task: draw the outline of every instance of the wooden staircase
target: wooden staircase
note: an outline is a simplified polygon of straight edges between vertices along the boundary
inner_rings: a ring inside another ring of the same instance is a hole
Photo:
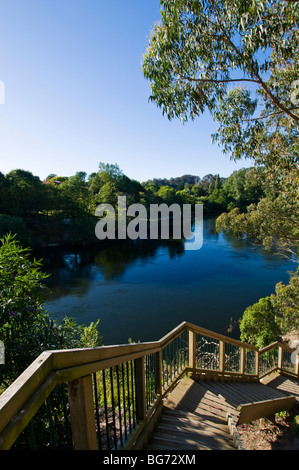
[[[299,398],[299,382],[287,379],[282,376],[276,377],[276,382],[280,387],[275,387],[275,381],[268,381],[267,385],[260,382],[255,383],[202,381],[186,376],[178,384],[170,394],[164,399],[162,415],[152,434],[148,443],[143,449],[148,450],[178,450],[182,449],[205,450],[229,450],[244,449],[237,431],[237,425],[264,417],[268,417],[280,411],[292,409]]]
[[[268,417],[281,410],[291,409],[299,398],[299,353],[285,344],[276,342],[261,349],[184,321],[158,341],[66,350],[44,351],[0,396],[0,450],[25,448],[47,450],[104,450],[179,449],[239,449],[243,446],[237,432],[238,424],[263,417]],[[286,379],[285,375],[291,376],[297,380]]]

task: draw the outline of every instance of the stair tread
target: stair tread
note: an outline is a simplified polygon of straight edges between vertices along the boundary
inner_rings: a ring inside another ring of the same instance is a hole
[[[204,429],[208,427],[222,431],[227,429],[227,424],[220,422],[214,422],[210,420],[206,419],[202,419],[200,420],[191,418],[193,416],[188,417],[178,416],[172,416],[171,414],[167,415],[168,414],[163,414],[161,420],[160,418],[160,423],[180,425],[181,427],[195,426],[199,429]]]
[[[203,429],[194,428],[194,426],[183,426],[179,424],[178,425],[160,422],[156,429],[157,432],[174,433],[188,434],[192,434],[194,437],[205,436],[214,436],[216,435],[220,437],[227,438],[228,440],[228,431],[222,431],[216,428],[207,427]]]
[[[148,444],[145,448],[154,449],[236,449],[233,436],[231,435],[227,420],[228,413],[232,418],[233,422],[237,424],[240,414],[240,405],[255,405],[260,402],[275,400],[291,395],[291,391],[298,391],[299,400],[299,381],[295,383],[287,382],[280,379],[266,384],[264,383],[213,381],[206,380],[199,382],[189,377],[185,377],[181,380],[164,401],[164,407],[160,418]]]
[[[188,436],[182,433],[176,434],[177,433],[166,432],[164,433],[159,431],[154,433],[153,442],[158,441],[162,442],[163,440],[165,443],[168,441],[177,445],[184,445],[192,447],[205,447],[217,449],[222,448],[233,448],[233,442],[230,443],[223,439],[218,436],[203,436],[198,437],[193,435]]]

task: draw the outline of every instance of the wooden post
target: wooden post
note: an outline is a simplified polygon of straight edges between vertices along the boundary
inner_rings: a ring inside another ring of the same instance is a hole
[[[98,450],[96,431],[95,420],[93,395],[92,382],[92,376],[88,374],[88,376],[68,382],[68,390],[73,442],[74,450]]]
[[[157,395],[161,396],[162,394],[162,350],[161,350],[156,353],[156,386],[155,390]]]
[[[240,372],[243,376],[245,372],[245,349],[246,348],[242,347],[240,349]]]
[[[142,358],[135,359],[134,363],[135,365],[135,382],[136,404],[136,414],[137,420],[144,420],[146,416],[146,406],[145,383],[145,370],[144,357],[140,357]]]
[[[279,346],[278,359],[278,369],[281,373],[282,370],[283,360],[283,350],[281,346]]]
[[[259,360],[260,354],[259,356],[259,351],[256,351],[255,354],[255,372],[258,377],[259,377]]]
[[[222,373],[224,373],[225,369],[225,343],[224,341],[220,341],[220,348],[219,367],[219,371]]]
[[[296,374],[299,380],[299,352],[296,356]]]
[[[192,331],[189,331],[189,366],[195,373],[196,365],[196,332]]]

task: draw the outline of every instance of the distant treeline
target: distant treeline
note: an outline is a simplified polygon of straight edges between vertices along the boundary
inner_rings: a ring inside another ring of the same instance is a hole
[[[82,244],[96,242],[94,231],[96,206],[104,202],[116,206],[119,196],[126,196],[127,204],[140,203],[147,207],[151,204],[204,204],[204,213],[217,215],[237,207],[244,211],[249,204],[258,202],[263,195],[260,185],[248,177],[251,169],[242,169],[235,172],[227,178],[210,174],[203,177],[188,175],[166,179],[154,179],[141,183],[124,175],[117,164],[108,164],[100,163],[98,171],[88,175],[82,171],[68,177],[51,174],[43,181],[32,173],[21,169],[14,170],[5,175],[0,172],[0,237],[10,232],[16,235],[21,242],[34,247],[42,247],[52,244]]]

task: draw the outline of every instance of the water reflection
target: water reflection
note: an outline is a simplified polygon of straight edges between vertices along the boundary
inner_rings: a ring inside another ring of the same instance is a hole
[[[288,270],[293,269],[293,263],[282,258],[270,254],[247,239],[239,239],[227,234],[215,233],[215,219],[205,219],[204,224],[204,239],[202,248],[196,251],[186,250],[183,241],[121,241],[104,243],[101,247],[95,246],[71,251],[55,249],[37,254],[44,259],[44,269],[52,274],[47,283],[52,292],[46,298],[46,307],[56,319],[67,315],[84,324],[100,319],[101,333],[106,344],[126,343],[130,337],[136,341],[146,341],[157,340],[174,327],[185,320],[224,334],[234,321],[239,319],[247,306],[272,293],[277,281],[289,282]],[[237,337],[239,333],[236,328],[230,335]]]

